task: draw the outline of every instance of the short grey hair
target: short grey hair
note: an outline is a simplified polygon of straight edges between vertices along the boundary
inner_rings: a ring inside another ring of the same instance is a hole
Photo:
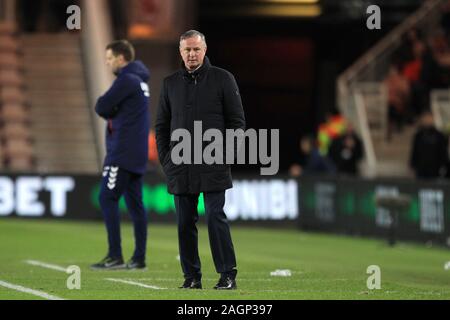
[[[206,42],[205,35],[202,33],[196,30],[191,30],[187,31],[180,36],[180,42],[186,39],[194,37],[199,36],[206,46]]]

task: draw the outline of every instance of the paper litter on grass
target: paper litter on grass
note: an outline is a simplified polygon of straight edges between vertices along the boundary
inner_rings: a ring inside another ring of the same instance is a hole
[[[287,269],[277,269],[277,270],[270,272],[271,277],[272,276],[289,277],[293,274],[292,273],[291,270]]]

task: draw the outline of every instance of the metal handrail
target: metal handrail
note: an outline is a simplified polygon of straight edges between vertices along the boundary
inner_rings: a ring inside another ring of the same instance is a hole
[[[367,164],[371,171],[376,167],[376,157],[372,141],[370,137],[370,132],[367,120],[367,116],[366,112],[365,103],[362,94],[359,92],[354,95],[356,108],[357,116],[360,120],[358,123],[359,132],[363,141],[367,142],[363,144],[366,157]],[[373,174],[376,172],[372,172]]]
[[[436,128],[442,131],[448,132],[450,127],[450,89],[436,89],[431,91],[430,97],[431,103],[431,110],[433,114],[434,121]]]

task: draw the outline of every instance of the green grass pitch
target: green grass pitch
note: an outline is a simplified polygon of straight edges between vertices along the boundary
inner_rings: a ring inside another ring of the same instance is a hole
[[[232,234],[238,261],[238,290],[225,292],[212,289],[218,278],[213,265],[205,226],[199,226],[199,245],[203,275],[203,290],[184,290],[176,289],[183,281],[179,263],[176,226],[149,224],[149,231],[147,265],[147,271],[91,271],[88,266],[102,258],[106,251],[106,239],[105,228],[101,222],[75,222],[69,221],[1,219],[0,224],[0,281],[37,290],[65,299],[152,299],[165,300],[212,299],[216,300],[237,299],[450,299],[450,270],[445,270],[444,265],[450,258],[450,250],[443,248],[430,248],[417,244],[400,243],[394,248],[387,247],[385,241],[378,239],[369,239],[301,232],[297,230],[278,230],[232,226]],[[65,283],[70,274],[27,264],[23,262],[30,259],[65,267],[77,264],[81,269],[81,290],[68,290]],[[378,265],[381,269],[381,290],[368,290],[366,283],[369,276],[366,272],[369,265]],[[132,253],[133,245],[132,228],[129,223],[122,223],[122,236],[124,258],[128,259]],[[42,299],[36,296],[0,286],[0,299]],[[108,278],[137,282],[150,286],[165,288],[160,290],[104,280]],[[292,277],[270,277],[270,272],[277,269],[288,269],[292,271]]]

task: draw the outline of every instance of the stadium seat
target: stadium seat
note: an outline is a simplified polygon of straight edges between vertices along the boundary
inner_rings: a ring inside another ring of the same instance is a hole
[[[0,52],[0,69],[3,70],[18,70],[23,68],[22,64],[17,55],[13,53],[4,52]]]
[[[30,171],[33,167],[33,162],[31,158],[26,156],[17,156],[19,157],[10,158],[8,162],[8,167],[10,170],[19,171]]]
[[[1,100],[3,104],[12,103],[25,104],[26,100],[22,90],[19,89],[15,87],[0,87],[0,102]]]
[[[18,87],[22,87],[24,86],[24,82],[23,78],[17,70],[4,70],[0,69],[0,87],[7,86]]]
[[[14,24],[10,23],[0,23],[0,125],[1,123],[0,132],[0,169],[5,169],[15,171],[26,171],[33,168],[34,158],[32,145],[31,133],[28,127],[29,123],[29,116],[28,111],[25,105],[26,100],[24,92],[24,77],[22,73],[23,65],[18,53],[19,49],[19,42],[15,36],[16,28]]]
[[[33,156],[33,152],[30,143],[24,139],[9,139],[5,141],[5,150],[4,148],[5,157],[11,159],[22,157],[27,157],[31,158]]]
[[[20,122],[24,123],[28,122],[29,118],[28,119],[28,114],[25,107],[22,105],[14,103],[9,103],[11,104],[4,104],[0,109],[0,118],[4,123],[15,122]]]
[[[30,132],[26,126],[22,123],[15,123],[7,122],[4,126],[2,131],[2,135],[5,140],[30,140],[31,136]]]
[[[3,35],[12,35],[16,33],[17,29],[15,24],[11,22],[0,22],[0,36]]]
[[[0,170],[6,169],[5,168],[5,166],[3,157],[0,153]]]
[[[9,36],[0,35],[0,52],[17,52],[18,50],[18,45],[17,41],[13,38]]]

